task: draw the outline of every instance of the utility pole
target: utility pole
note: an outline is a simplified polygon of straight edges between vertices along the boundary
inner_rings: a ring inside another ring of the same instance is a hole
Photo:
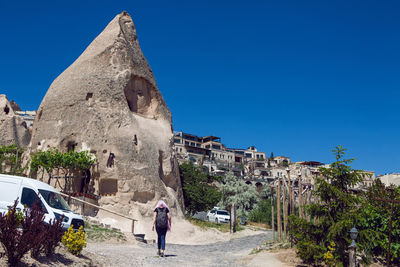
[[[277,194],[277,221],[278,227],[277,225],[278,235],[278,240],[281,241],[282,241],[282,230],[281,213],[281,181],[279,175],[278,176]]]

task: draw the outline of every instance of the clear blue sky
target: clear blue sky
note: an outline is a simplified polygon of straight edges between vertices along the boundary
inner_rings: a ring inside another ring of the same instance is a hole
[[[0,1],[0,92],[19,103],[24,110],[36,110],[52,81],[75,60],[116,14],[124,10],[132,15],[142,49],[155,74],[158,85],[172,113],[174,129],[200,135],[214,135],[222,137],[223,143],[229,147],[247,147],[254,144],[260,151],[288,156],[295,160],[314,160],[328,163],[333,160],[330,150],[337,145],[343,145],[350,150],[348,156],[357,158],[352,167],[373,170],[378,174],[400,171],[400,110],[400,1],[297,1],[214,1],[83,1]]]

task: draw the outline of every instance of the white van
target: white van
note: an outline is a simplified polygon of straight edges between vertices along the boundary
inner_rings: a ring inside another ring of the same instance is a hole
[[[84,222],[81,216],[72,212],[68,204],[67,203],[55,188],[47,184],[37,180],[23,177],[0,174],[0,212],[5,213],[12,206],[18,197],[17,209],[23,210],[24,206],[31,207],[37,199],[45,213],[44,221],[48,223],[52,219],[57,219],[64,215],[62,226],[64,230],[68,229],[72,224],[74,229],[78,229],[81,225],[84,226]]]

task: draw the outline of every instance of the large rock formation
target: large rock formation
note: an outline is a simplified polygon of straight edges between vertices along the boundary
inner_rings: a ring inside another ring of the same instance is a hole
[[[18,116],[14,112],[13,105],[10,103],[5,95],[0,95],[0,145],[8,145],[15,144],[19,146],[24,147],[28,146],[30,141],[31,135],[24,120]]]
[[[98,204],[139,219],[143,216],[151,216],[156,202],[163,198],[171,207],[173,212],[182,215],[183,199],[177,164],[172,149],[173,132],[170,112],[157,86],[153,73],[141,51],[132,19],[125,11],[115,17],[98,37],[92,42],[78,59],[58,77],[52,83],[39,108],[33,128],[31,147],[33,151],[55,147],[63,151],[73,148],[77,151],[87,150],[97,155],[98,165],[92,176],[96,178],[95,193],[102,196]]]

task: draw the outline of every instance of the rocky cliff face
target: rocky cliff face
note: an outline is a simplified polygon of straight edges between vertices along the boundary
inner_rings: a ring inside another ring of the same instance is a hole
[[[5,95],[0,95],[0,145],[8,145],[15,144],[19,146],[24,147],[28,146],[30,141],[31,135],[24,120],[15,114],[13,109],[13,105],[10,103]]]
[[[125,11],[115,17],[104,30],[89,46],[77,60],[58,77],[52,83],[39,108],[33,128],[31,147],[32,151],[45,150],[52,146],[62,150],[75,149],[75,151],[87,150],[97,155],[98,165],[92,175],[95,179],[95,193],[102,195],[99,204],[139,219],[143,216],[150,216],[157,201],[163,198],[171,207],[173,212],[182,215],[183,201],[177,163],[173,155],[172,146],[173,135],[171,119],[171,114],[157,86],[153,73],[141,51],[132,18]]]

